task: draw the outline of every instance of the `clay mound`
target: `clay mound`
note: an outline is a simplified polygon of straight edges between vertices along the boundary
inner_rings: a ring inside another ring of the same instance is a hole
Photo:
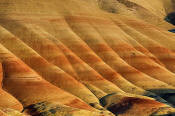
[[[105,11],[109,12],[110,13],[119,14],[125,16],[127,16],[131,18],[137,18],[143,20],[152,24],[158,26],[162,28],[169,29],[170,29],[174,27],[172,25],[167,23],[166,21],[162,20],[163,19],[167,16],[166,15],[173,11],[173,4],[171,0],[153,0],[155,1],[149,0],[113,0],[99,0],[99,7]]]
[[[24,115],[41,116],[114,116],[139,116],[174,115],[175,111],[175,46],[175,35],[167,31],[175,27],[164,21],[164,17],[173,10],[174,1],[154,0],[155,1],[147,0],[88,0],[84,1],[80,0],[52,0],[54,1],[34,0],[27,1],[19,0],[0,0],[0,64],[3,64],[0,68],[0,115],[5,116],[20,116]]]

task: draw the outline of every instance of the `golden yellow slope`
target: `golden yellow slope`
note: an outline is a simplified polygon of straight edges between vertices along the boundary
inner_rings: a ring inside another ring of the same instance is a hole
[[[174,36],[166,31],[175,27],[164,21],[164,17],[171,11],[173,3],[169,1],[157,0],[153,1],[149,0],[86,0],[55,0],[51,1],[39,0],[32,0],[28,1],[18,0],[0,0],[0,61],[2,65],[3,80],[1,85],[3,90],[0,94],[6,91],[12,95],[7,94],[7,98],[17,102],[18,106],[12,107],[4,100],[4,96],[0,96],[0,103],[4,103],[0,107],[3,115],[8,114],[4,109],[12,108],[18,110],[23,113],[35,116],[39,115],[44,116],[103,116],[111,116],[115,115],[124,116],[142,116],[172,114],[175,112],[174,105],[175,107],[175,66],[174,62],[175,58],[174,47],[175,43]],[[9,115],[13,115],[13,112],[9,112]],[[21,103],[23,106],[23,112],[22,109]]]

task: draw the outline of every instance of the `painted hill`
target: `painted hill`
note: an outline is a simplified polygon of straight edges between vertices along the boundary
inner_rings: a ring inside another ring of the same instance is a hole
[[[174,29],[174,26],[163,19],[174,10],[174,1],[168,0],[145,0],[53,0],[49,1],[43,0],[0,0],[0,84],[0,115],[5,116],[86,116],[145,116],[174,115],[175,109],[175,35],[167,30]]]

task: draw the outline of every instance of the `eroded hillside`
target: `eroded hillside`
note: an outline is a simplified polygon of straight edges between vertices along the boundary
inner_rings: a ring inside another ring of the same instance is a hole
[[[1,0],[0,3],[0,94],[0,115],[5,116],[86,116],[155,116],[174,115],[175,110],[175,34],[167,31],[175,27],[164,20],[167,14],[174,10],[174,1],[168,0],[134,0],[35,0]]]

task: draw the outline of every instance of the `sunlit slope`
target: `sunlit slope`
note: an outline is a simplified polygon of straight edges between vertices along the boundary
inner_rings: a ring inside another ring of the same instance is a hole
[[[153,0],[155,1],[149,0],[99,0],[99,8],[100,8],[105,11],[109,13],[123,15],[121,16],[126,16],[132,18],[137,18],[143,20],[152,24],[158,26],[162,28],[169,29],[173,28],[173,26],[165,21],[163,20],[166,16],[168,13],[173,12],[173,8],[172,3],[170,0]]]
[[[142,116],[171,114],[175,112],[174,105],[175,107],[175,55],[174,51],[175,41],[175,35],[166,30],[173,28],[173,26],[162,19],[170,11],[165,8],[171,3],[156,0],[152,5],[150,1],[128,0],[63,0],[54,0],[50,1],[40,0],[32,0],[28,1],[18,0],[0,0],[0,61],[2,65],[0,71],[1,71],[0,108],[0,115],[11,115],[53,116],[111,116],[115,115],[124,116]]]

